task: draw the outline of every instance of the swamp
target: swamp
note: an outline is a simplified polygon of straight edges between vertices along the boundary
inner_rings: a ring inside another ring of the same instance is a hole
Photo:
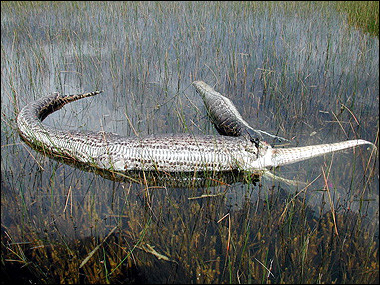
[[[182,133],[219,135],[207,116],[206,108],[192,85],[194,80],[202,80],[232,101],[244,119],[253,127],[289,139],[283,142],[267,141],[277,147],[305,146],[360,138],[372,142],[379,150],[379,3],[375,1],[346,2],[207,2],[191,1],[161,2],[85,1],[37,1],[33,2],[1,1],[1,282],[47,283],[379,283],[379,164],[376,149],[362,146],[270,170],[277,176],[221,175],[206,172],[200,180],[159,180],[140,173],[139,177],[116,177],[48,156],[31,148],[19,138],[16,120],[18,112],[29,102],[52,93],[73,94],[102,90],[102,94],[70,104],[46,118],[44,123],[57,129],[105,131],[133,137],[154,134],[173,134]]]

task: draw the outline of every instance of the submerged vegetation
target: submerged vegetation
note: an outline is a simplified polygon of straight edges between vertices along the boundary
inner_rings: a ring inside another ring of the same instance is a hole
[[[369,233],[375,229],[361,224],[361,217],[347,211],[337,214],[335,220],[329,212],[318,218],[310,216],[311,212],[302,201],[285,202],[276,195],[269,195],[266,200],[258,200],[254,203],[247,200],[239,211],[234,211],[225,215],[224,197],[212,197],[194,200],[187,198],[185,191],[181,191],[182,197],[162,189],[148,189],[149,195],[153,195],[156,191],[168,193],[166,197],[160,197],[151,202],[145,199],[135,205],[131,203],[125,206],[131,206],[128,215],[120,216],[118,228],[108,237],[76,239],[64,243],[54,236],[58,231],[41,233],[31,232],[24,236],[25,243],[20,243],[7,236],[3,239],[2,254],[6,258],[5,263],[7,271],[12,268],[10,259],[24,265],[32,274],[22,276],[41,283],[85,283],[146,282],[173,283],[179,280],[188,283],[250,283],[255,282],[272,283],[331,283],[354,279],[358,283],[375,283],[378,276],[378,250],[377,239]],[[166,207],[175,212],[170,219],[163,215]],[[9,273],[8,278],[14,280],[14,276]],[[335,234],[335,223],[339,234]],[[134,199],[126,195],[125,199]]]
[[[45,123],[59,129],[102,130],[129,136],[163,133],[189,133],[216,134],[208,119],[201,100],[191,87],[193,80],[203,80],[234,102],[245,120],[252,126],[289,139],[293,145],[307,145],[361,138],[379,145],[379,80],[378,1],[315,2],[121,2],[1,1],[1,205],[1,271],[6,280],[36,283],[278,283],[377,283],[379,278],[379,229],[378,154],[363,148],[274,170],[276,175],[306,183],[290,186],[275,180],[250,176],[222,178],[204,173],[208,180],[202,184],[191,183],[179,185],[153,179],[143,172],[139,178],[118,179],[89,169],[83,170],[49,158],[25,145],[18,136],[15,118],[18,112],[27,102],[55,91],[72,94],[100,89],[105,92],[91,100],[71,104],[47,118]]]

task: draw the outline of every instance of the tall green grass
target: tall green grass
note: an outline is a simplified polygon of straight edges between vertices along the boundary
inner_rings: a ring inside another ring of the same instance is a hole
[[[379,1],[336,1],[334,4],[337,10],[347,14],[348,18],[347,19],[349,23],[361,29],[365,32],[367,32],[378,37],[379,37]]]

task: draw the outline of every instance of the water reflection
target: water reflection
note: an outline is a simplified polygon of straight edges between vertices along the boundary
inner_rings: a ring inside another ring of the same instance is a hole
[[[342,15],[320,8],[310,1],[309,7],[316,7],[308,13],[301,9],[304,4],[257,2],[66,2],[32,3],[26,8],[3,1],[1,12],[1,106],[2,118],[1,125],[2,253],[8,263],[21,265],[36,274],[39,282],[110,282],[135,268],[146,281],[167,282],[193,282],[352,283],[372,283],[378,279],[378,157],[361,148],[272,170],[277,176],[302,182],[293,186],[267,176],[253,177],[230,173],[225,178],[212,173],[193,181],[191,175],[180,185],[141,173],[132,179],[116,179],[113,173],[98,173],[91,168],[86,171],[49,158],[31,149],[19,140],[15,123],[17,113],[26,103],[55,91],[72,94],[99,89],[106,90],[102,95],[67,106],[46,119],[45,123],[60,129],[107,131],[127,136],[166,133],[218,134],[207,118],[202,101],[190,85],[195,80],[203,80],[233,101],[243,118],[254,127],[291,139],[293,145],[308,145],[360,138],[378,143],[379,94],[378,85],[379,40],[347,26]],[[97,247],[93,257],[79,270],[81,263]],[[151,248],[175,262],[158,259]],[[104,238],[116,227],[114,233],[103,243]],[[265,268],[271,268],[272,276]]]

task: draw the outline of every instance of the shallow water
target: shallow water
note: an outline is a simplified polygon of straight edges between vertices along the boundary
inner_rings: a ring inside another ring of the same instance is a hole
[[[220,178],[207,180],[204,185],[184,184],[151,186],[143,181],[115,181],[44,156],[28,147],[18,136],[15,121],[18,110],[32,100],[53,92],[74,93],[104,90],[103,94],[70,104],[47,118],[45,123],[60,129],[103,130],[128,136],[164,133],[218,134],[209,121],[201,99],[190,84],[195,80],[202,80],[233,101],[244,119],[254,127],[290,139],[289,145],[307,145],[361,138],[378,144],[379,38],[368,36],[346,24],[342,15],[314,7],[310,14],[301,8],[295,13],[288,13],[280,5],[271,7],[237,3],[140,3],[94,3],[40,4],[18,7],[2,3],[1,40],[2,44],[1,111],[2,254],[9,263],[22,257],[13,254],[19,244],[31,243],[33,248],[50,245],[62,246],[78,257],[65,279],[58,273],[63,265],[58,262],[55,269],[40,269],[45,275],[41,280],[85,280],[91,282],[123,276],[113,264],[133,264],[143,282],[263,282],[370,281],[377,273],[369,274],[365,280],[362,273],[378,269],[378,166],[377,155],[363,147],[275,169],[276,175],[306,183],[294,185],[264,177],[258,182],[251,179],[225,182]],[[82,272],[75,273],[86,256],[117,225],[117,230]],[[30,263],[40,262],[34,249],[28,249],[27,259]],[[91,275],[91,268],[102,264],[98,278]],[[163,260],[149,250],[150,246],[170,260]],[[71,244],[76,241],[86,244],[78,249]],[[355,264],[348,253],[357,252]],[[271,266],[272,276],[262,265]],[[337,246],[344,239],[345,248]],[[316,268],[323,268],[319,277]]]

